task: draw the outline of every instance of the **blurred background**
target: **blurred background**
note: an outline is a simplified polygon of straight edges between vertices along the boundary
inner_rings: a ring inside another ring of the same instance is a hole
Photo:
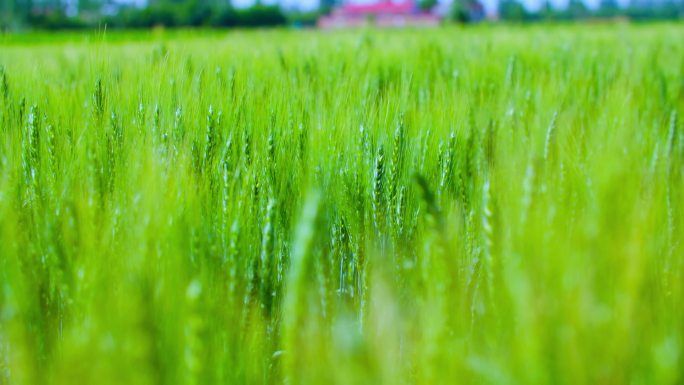
[[[684,15],[684,0],[133,0],[0,0],[0,29],[5,32],[38,29],[52,30],[67,29],[106,28],[201,27],[221,28],[234,27],[260,27],[290,25],[295,27],[344,28],[365,25],[384,27],[416,26],[427,27],[450,22],[471,23],[495,21],[531,22],[585,20],[596,21],[622,19],[639,21],[683,19]]]

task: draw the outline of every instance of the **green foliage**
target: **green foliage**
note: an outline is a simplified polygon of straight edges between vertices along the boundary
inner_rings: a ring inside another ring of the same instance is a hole
[[[173,27],[190,26],[197,27],[206,25],[211,21],[214,10],[207,5],[198,1],[186,1],[177,3],[161,2],[142,9],[134,8],[125,9],[121,13],[104,19],[105,24],[112,27],[119,28],[146,28],[158,26]]]
[[[87,28],[88,24],[77,18],[68,17],[60,11],[41,14],[30,14],[27,18],[28,23],[35,28],[47,30],[75,30]]]
[[[220,32],[158,31],[154,34],[109,32],[105,35],[22,35],[3,39],[0,58],[0,384],[233,384],[651,383],[674,384],[684,381],[684,285],[684,221],[684,47],[680,42],[683,26],[673,25],[439,28],[421,31],[348,31],[332,34],[307,31],[256,31]]]
[[[520,2],[513,0],[503,0],[500,5],[499,15],[501,19],[509,21],[522,22],[530,19],[531,15]]]
[[[265,6],[259,4],[251,8],[243,9],[226,8],[216,13],[216,15],[210,22],[212,26],[221,27],[245,27],[276,26],[286,24],[287,20],[285,16],[277,6]]]
[[[437,5],[437,0],[420,0],[418,3],[420,9],[424,11],[430,10],[431,9]]]

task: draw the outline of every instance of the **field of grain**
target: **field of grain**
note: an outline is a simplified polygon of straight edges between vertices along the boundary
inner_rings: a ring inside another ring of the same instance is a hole
[[[675,384],[684,381],[684,67],[684,25],[615,25],[450,27],[429,30],[320,32],[303,31],[103,33],[84,35],[22,35],[0,37],[0,384]]]

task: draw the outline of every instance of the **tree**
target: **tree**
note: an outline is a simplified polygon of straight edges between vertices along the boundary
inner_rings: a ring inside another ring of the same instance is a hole
[[[420,0],[418,4],[420,9],[424,11],[426,11],[430,10],[437,5],[437,0]]]
[[[502,20],[517,21],[519,22],[524,21],[528,18],[528,14],[526,10],[522,4],[517,1],[513,0],[503,0],[500,5],[500,16]]]
[[[590,13],[588,9],[582,0],[571,0],[566,11],[568,15],[571,19],[579,19],[589,17]]]

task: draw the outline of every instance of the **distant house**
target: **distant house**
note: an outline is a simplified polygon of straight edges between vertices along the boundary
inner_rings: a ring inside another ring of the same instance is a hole
[[[440,16],[429,11],[423,11],[411,0],[404,0],[401,2],[393,2],[386,0],[380,2],[369,4],[346,4],[336,8],[328,15],[322,16],[317,23],[320,28],[328,29],[354,27],[372,25],[380,27],[427,26],[438,26],[441,20]]]

